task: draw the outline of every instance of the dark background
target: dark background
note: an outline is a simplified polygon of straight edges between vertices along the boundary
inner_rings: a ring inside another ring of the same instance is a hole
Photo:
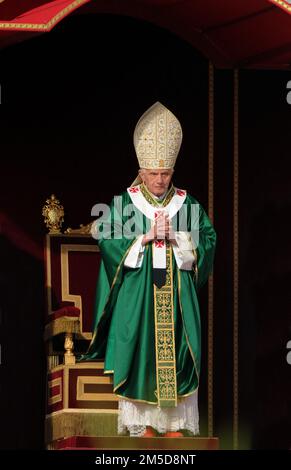
[[[50,33],[0,51],[0,79],[2,95],[0,110],[1,133],[0,238],[0,291],[2,363],[0,367],[1,448],[42,448],[44,440],[45,359],[43,346],[44,288],[42,249],[45,229],[40,211],[47,198],[54,192],[65,208],[65,226],[74,226],[91,221],[91,207],[98,202],[108,202],[132,183],[138,168],[132,140],[135,125],[141,114],[157,100],[171,109],[180,120],[184,136],[173,183],[191,192],[207,210],[208,173],[208,61],[185,42],[167,31],[142,21],[109,15],[68,17]],[[286,84],[290,77],[288,72],[240,71],[240,199],[239,203],[240,243],[239,404],[240,442],[241,448],[289,448],[291,444],[291,370],[286,361],[286,343],[291,337],[290,301],[291,259],[289,236],[291,208],[289,134],[291,122],[291,108],[286,101]],[[231,70],[215,70],[215,126],[214,209],[218,243],[214,275],[215,288],[214,363],[214,430],[224,448],[231,448],[233,383],[232,370],[232,327],[233,133],[233,75]],[[207,287],[201,292],[201,310],[204,341],[200,398],[202,436],[207,434]]]

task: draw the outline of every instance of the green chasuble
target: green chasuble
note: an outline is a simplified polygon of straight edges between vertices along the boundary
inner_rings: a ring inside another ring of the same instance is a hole
[[[197,293],[202,285],[206,282],[212,268],[216,238],[216,234],[203,208],[199,204],[199,242],[194,251],[196,262],[192,270],[183,270],[178,268],[171,244],[167,242],[167,269],[166,284],[160,290],[153,284],[152,269],[152,243],[146,244],[141,266],[137,268],[125,267],[124,262],[136,238],[120,235],[120,231],[115,229],[124,226],[132,214],[124,208],[133,203],[127,191],[121,195],[121,203],[118,208],[112,203],[110,212],[107,216],[107,228],[100,234],[98,242],[102,258],[97,285],[93,331],[93,337],[87,352],[80,360],[105,359],[105,373],[113,375],[114,391],[120,397],[162,406],[175,406],[179,398],[188,396],[197,390],[199,383],[201,349],[199,308]],[[146,233],[150,227],[150,220],[133,205],[137,217],[140,233]],[[191,205],[199,203],[187,193],[183,204],[188,206],[187,231],[191,231]],[[169,201],[173,194],[170,190],[166,197]],[[114,234],[119,233],[118,238],[114,238]],[[179,210],[174,218],[179,217]]]

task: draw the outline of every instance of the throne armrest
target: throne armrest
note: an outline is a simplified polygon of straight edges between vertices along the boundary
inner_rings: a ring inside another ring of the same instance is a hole
[[[44,337],[45,341],[46,341],[59,334],[64,333],[80,333],[80,311],[78,307],[72,306],[68,306],[60,309],[56,311],[52,312],[45,326]]]
[[[61,334],[65,334],[64,347],[65,350],[64,359],[65,364],[75,364],[75,358],[73,350],[74,348],[73,334],[80,334],[80,309],[73,306],[68,306],[60,309],[56,311],[52,312],[45,327],[44,336],[45,341],[50,341],[56,336]],[[53,361],[53,365],[55,365],[55,361]]]

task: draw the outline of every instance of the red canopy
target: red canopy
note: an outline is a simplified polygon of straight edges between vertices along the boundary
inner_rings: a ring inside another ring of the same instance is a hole
[[[55,0],[50,2],[42,0],[28,0],[21,2],[14,0],[0,0],[0,47],[5,45],[41,32],[48,32],[60,21],[74,11],[78,14],[91,12],[126,15],[146,20],[172,31],[192,44],[214,62],[217,67],[271,68],[291,69],[291,0],[147,0],[124,0],[120,1],[112,0]]]
[[[49,2],[45,0],[27,0],[23,3],[18,0],[0,0],[0,30],[6,30],[21,31],[25,30],[32,31],[50,31],[56,24],[73,11],[89,1],[91,0],[55,0]]]
[[[21,2],[18,0],[0,0],[0,47],[4,47],[11,44],[24,40],[41,33],[50,31],[55,25],[72,12],[91,0],[56,0],[52,1],[42,0],[26,0]]]

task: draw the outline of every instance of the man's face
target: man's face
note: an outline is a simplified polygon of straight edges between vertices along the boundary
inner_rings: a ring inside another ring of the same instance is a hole
[[[146,186],[151,193],[157,196],[163,195],[167,190],[171,181],[173,170],[170,169],[158,170],[143,169],[140,174],[141,177]]]

